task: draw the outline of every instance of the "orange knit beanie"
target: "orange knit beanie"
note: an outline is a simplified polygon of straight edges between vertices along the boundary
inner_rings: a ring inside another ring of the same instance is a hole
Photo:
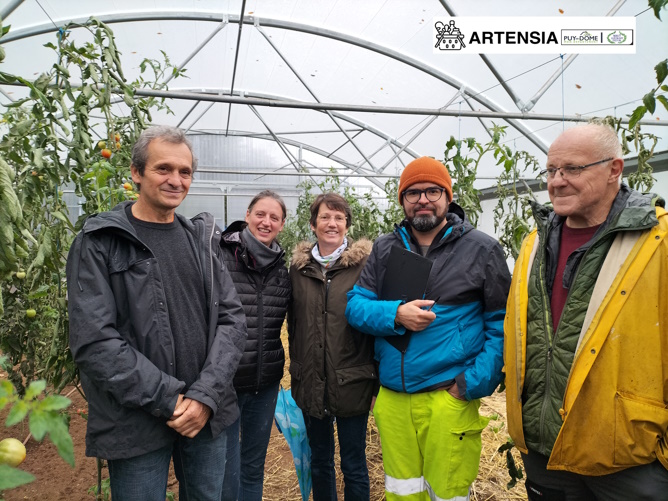
[[[422,182],[432,182],[439,186],[444,187],[448,196],[448,201],[452,201],[453,197],[452,186],[452,181],[448,171],[443,163],[430,157],[421,157],[412,161],[406,166],[401,175],[398,189],[399,203],[403,204],[403,191],[409,188],[411,185]]]

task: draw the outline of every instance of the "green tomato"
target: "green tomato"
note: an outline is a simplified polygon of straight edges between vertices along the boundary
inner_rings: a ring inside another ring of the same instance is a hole
[[[32,309],[27,309],[25,312],[27,317],[30,318],[34,318],[36,315],[37,314],[36,310],[31,308]]]
[[[26,456],[26,449],[22,442],[14,438],[7,438],[0,441],[0,464],[7,464],[13,467],[16,467],[22,463]]]
[[[26,276],[26,272],[24,271],[20,271],[16,273],[16,278],[23,280]]]

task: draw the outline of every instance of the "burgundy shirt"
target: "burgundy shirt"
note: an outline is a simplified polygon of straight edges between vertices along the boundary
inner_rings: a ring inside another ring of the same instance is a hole
[[[566,266],[568,258],[572,253],[591,239],[601,225],[585,228],[569,228],[565,222],[562,228],[557,267],[551,297],[551,308],[554,332],[556,332],[562,312],[568,296],[569,289],[564,288],[563,283],[563,276]]]

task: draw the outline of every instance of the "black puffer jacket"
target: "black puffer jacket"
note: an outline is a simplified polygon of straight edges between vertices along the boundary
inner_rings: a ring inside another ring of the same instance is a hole
[[[292,394],[298,406],[310,415],[320,419],[327,415],[346,417],[362,414],[369,411],[372,396],[377,385],[377,369],[374,360],[374,338],[356,330],[349,325],[344,314],[347,303],[346,294],[355,284],[365,264],[372,247],[372,243],[366,239],[351,243],[324,277],[320,265],[311,255],[312,243],[304,242],[297,245],[293,254],[290,272],[293,289],[293,297],[288,318]]]
[[[223,257],[225,265],[232,278],[246,315],[248,334],[244,352],[234,379],[234,386],[237,392],[257,391],[281,380],[285,361],[284,351],[280,337],[291,293],[290,282],[285,264],[283,251],[275,261],[261,272],[255,269],[253,261],[241,237],[241,232],[247,225],[242,221],[236,221],[225,230],[222,237]]]
[[[127,203],[121,203],[112,210],[89,218],[70,248],[67,265],[70,348],[80,372],[82,385],[88,399],[89,411],[86,440],[86,455],[109,459],[129,458],[159,449],[172,442],[177,434],[165,424],[173,413],[177,398],[186,385],[175,377],[175,358],[171,331],[159,266],[151,250],[140,241],[124,210]],[[184,395],[205,404],[214,411],[209,421],[214,437],[233,422],[240,414],[233,402],[226,406],[228,393],[233,393],[232,380],[245,341],[246,325],[242,308],[229,276],[221,264],[220,233],[211,214],[203,213],[189,220],[177,214],[193,247],[206,291],[208,317],[207,358],[195,382]]]

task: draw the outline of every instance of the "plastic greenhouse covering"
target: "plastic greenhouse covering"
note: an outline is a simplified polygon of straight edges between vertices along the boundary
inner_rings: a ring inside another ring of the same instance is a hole
[[[131,82],[140,76],[140,63],[146,58],[163,61],[165,56],[184,71],[184,76],[168,80],[162,90],[171,112],[153,113],[153,123],[177,125],[191,134],[201,166],[183,211],[209,210],[226,223],[242,215],[250,195],[268,186],[280,190],[293,208],[305,168],[315,177],[334,168],[351,185],[375,191],[415,157],[426,155],[442,158],[447,139],[473,137],[484,144],[494,124],[508,127],[503,141],[515,150],[525,150],[544,163],[549,145],[565,127],[572,127],[580,120],[609,115],[626,119],[656,85],[655,65],[668,55],[668,23],[657,19],[645,0],[564,0],[560,1],[504,0],[153,0],[6,0],[0,3],[0,15],[11,30],[0,42],[7,53],[0,70],[33,80],[57,62],[57,52],[43,45],[56,42],[61,28],[72,22],[83,24],[91,15],[113,27],[126,78]],[[445,54],[433,52],[434,19],[443,16],[498,17],[500,27],[508,17],[586,17],[591,16],[634,17],[636,22],[636,54]],[[668,112],[658,104],[654,114],[644,116],[642,130],[660,136],[655,153],[656,191],[668,195],[668,182],[662,172],[668,164]],[[491,156],[480,166],[476,186],[482,189],[494,186],[500,168]],[[1,85],[0,106],[28,95],[24,87]],[[82,42],[92,37],[87,30],[71,27],[68,36]],[[219,211],[223,196],[226,200],[225,217]],[[119,113],[127,112],[122,100],[116,105]],[[526,172],[527,179],[536,178],[536,172]]]

